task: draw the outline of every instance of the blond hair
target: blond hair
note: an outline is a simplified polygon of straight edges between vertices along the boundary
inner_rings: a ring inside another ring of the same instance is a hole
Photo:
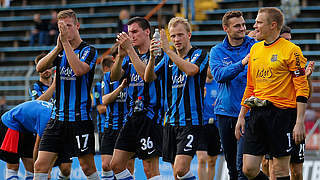
[[[72,18],[74,20],[74,24],[78,23],[77,15],[76,14],[72,9],[67,9],[69,10],[64,10],[59,12],[57,16],[57,18],[58,20],[66,18]]]
[[[183,24],[186,30],[186,31],[190,33],[191,32],[191,28],[190,24],[187,19],[180,17],[176,17],[172,18],[169,22],[168,27],[170,29],[171,27],[175,27],[179,24]]]
[[[280,9],[273,7],[265,7],[260,9],[259,9],[258,13],[267,13],[268,15],[267,21],[270,23],[275,22],[277,23],[277,29],[280,30],[281,30],[282,27],[284,22],[284,16]]]

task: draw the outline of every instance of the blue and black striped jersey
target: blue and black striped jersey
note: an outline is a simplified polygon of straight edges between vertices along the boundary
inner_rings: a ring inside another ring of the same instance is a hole
[[[43,94],[46,92],[49,87],[41,82],[42,81],[37,81],[33,84],[32,88],[29,88],[29,93],[31,100],[35,100]],[[50,102],[54,103],[54,96],[55,96],[53,93],[52,99],[51,97]]]
[[[198,125],[202,125],[203,114],[204,88],[206,78],[208,63],[208,57],[207,53],[203,50],[193,47],[188,53],[184,59],[198,66],[200,71],[194,76],[189,76],[178,68],[171,60],[168,55],[164,55],[163,59],[158,66],[155,66],[155,70],[156,74],[165,73],[165,101],[167,109],[166,114],[166,123],[175,126]]]
[[[92,90],[93,98],[93,103],[94,111],[96,111],[97,117],[97,128],[99,133],[105,132],[104,131],[105,117],[106,119],[105,113],[100,114],[97,109],[97,106],[101,104],[103,104],[102,101],[102,86],[103,82],[98,81],[95,86],[94,86]]]
[[[107,128],[111,127],[116,130],[121,129],[124,124],[126,121],[129,105],[128,101],[127,100],[127,88],[124,88],[119,94],[114,102],[107,105],[106,115],[105,124],[104,126]],[[119,87],[123,80],[122,78],[120,81],[115,81],[111,82],[110,77],[110,72],[106,72],[104,76],[102,84],[102,87],[104,95],[111,93]]]
[[[135,102],[138,98],[138,97],[142,97],[143,107],[146,112],[147,117],[155,121],[159,124],[161,124],[164,116],[162,92],[162,86],[161,82],[159,78],[153,82],[147,83],[139,76],[130,60],[129,56],[126,56],[123,61],[122,67],[125,72],[125,77],[129,79],[128,95],[130,99],[130,107],[129,116],[132,115]],[[146,64],[148,63],[150,55],[149,50],[146,54],[141,54],[137,53],[141,60]],[[162,59],[157,57],[156,64]]]
[[[74,48],[74,53],[79,57],[80,61],[87,63],[90,67],[89,72],[81,76],[76,76],[68,62],[67,57],[64,51],[61,51],[55,59],[54,64],[56,67],[56,101],[52,118],[56,118],[60,121],[78,121],[91,120],[90,110],[91,106],[91,101],[90,92],[94,76],[94,73],[97,56],[97,52],[95,48],[82,41],[80,45],[75,49]]]

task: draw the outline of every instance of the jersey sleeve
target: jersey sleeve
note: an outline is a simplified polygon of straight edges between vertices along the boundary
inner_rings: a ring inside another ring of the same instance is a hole
[[[296,93],[296,97],[301,96],[308,98],[309,94],[309,87],[306,75],[305,74],[305,68],[307,61],[307,60],[303,55],[301,50],[298,46],[294,46],[292,49],[290,56],[287,63],[288,63],[288,67],[290,72],[292,73],[293,81]]]
[[[130,61],[129,56],[126,56],[123,60],[122,64],[122,68],[124,71],[124,77],[129,77],[130,73],[130,69],[131,67],[129,66],[132,66],[132,62],[131,64]]]
[[[220,51],[218,47],[213,47],[210,52],[210,59],[209,63],[212,75],[213,75],[215,80],[220,83],[221,83],[232,80],[241,72],[245,69],[243,65],[241,60],[235,63],[233,63],[227,66],[223,62],[222,58],[219,52],[218,54],[218,51]]]
[[[206,51],[199,49],[198,48],[192,56],[191,55],[191,60],[190,62],[198,66],[199,68],[199,73],[203,71],[205,69],[206,69],[208,61],[208,55]]]
[[[103,95],[109,94],[110,92],[109,86],[110,80],[110,72],[106,72],[108,73],[105,73],[103,80],[102,84],[103,82],[103,88],[102,86],[103,93],[102,91]]]
[[[164,73],[164,69],[165,69],[166,62],[168,59],[169,58],[167,54],[164,53],[162,57],[160,59],[157,55],[158,59],[157,57],[155,64],[154,71],[156,74],[158,76],[163,73]]]
[[[94,66],[95,67],[96,60],[98,55],[97,51],[94,47],[90,46],[86,46],[81,52],[80,57],[80,61],[87,63],[90,67],[91,70]]]

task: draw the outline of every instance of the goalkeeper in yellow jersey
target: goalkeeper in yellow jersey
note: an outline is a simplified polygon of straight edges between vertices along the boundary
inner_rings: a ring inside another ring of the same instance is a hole
[[[262,41],[252,46],[249,58],[247,80],[247,86],[241,103],[242,107],[237,122],[235,135],[238,139],[245,131],[244,140],[243,173],[250,179],[268,179],[267,176],[260,171],[260,166],[263,155],[268,153],[274,157],[274,169],[277,180],[289,180],[289,162],[292,149],[294,143],[298,144],[305,139],[304,116],[307,101],[309,94],[309,87],[305,73],[306,58],[304,58],[300,48],[294,44],[280,37],[280,31],[284,20],[282,12],[276,8],[261,8],[258,13],[254,27],[256,31],[256,39]],[[248,128],[244,130],[244,117],[250,107],[251,113],[248,123]]]

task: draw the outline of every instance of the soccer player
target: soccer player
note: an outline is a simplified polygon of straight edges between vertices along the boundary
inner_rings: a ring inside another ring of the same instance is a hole
[[[106,115],[105,117],[106,111],[106,105],[102,103],[102,94],[103,96],[102,88],[104,85],[103,80],[103,76],[101,80],[102,81],[98,81],[92,90],[93,98],[93,105],[95,109],[97,112],[97,126],[99,137],[99,146],[101,151],[101,140],[104,130],[105,121]],[[103,74],[110,71],[112,66],[113,62],[112,56],[107,56],[102,59],[101,64]]]
[[[58,12],[58,25],[60,34],[57,40],[57,44],[52,51],[38,62],[36,71],[41,72],[49,67],[56,66],[56,101],[53,113],[46,129],[41,139],[38,158],[35,164],[35,179],[47,179],[50,165],[56,158],[58,153],[70,157],[77,156],[83,171],[88,179],[99,179],[95,166],[93,154],[95,153],[94,144],[94,127],[90,115],[91,100],[90,91],[94,75],[95,64],[97,56],[97,52],[94,47],[90,46],[80,38],[79,31],[80,25],[74,11],[70,9]]]
[[[244,143],[243,170],[246,176],[250,179],[268,179],[264,173],[260,169],[261,160],[264,154],[269,154],[273,156],[273,166],[275,175],[277,179],[286,180],[290,180],[289,171],[289,162],[293,147],[293,143],[299,144],[305,139],[304,120],[304,115],[307,101],[309,94],[309,87],[305,73],[306,58],[304,58],[300,48],[291,42],[279,37],[281,28],[284,20],[282,12],[276,8],[260,8],[254,26],[257,40],[264,40],[252,46],[250,54],[247,78],[247,86],[241,104],[241,109],[236,127],[235,135],[238,139],[244,132],[244,127],[245,123],[244,119],[245,115],[251,106],[251,112],[244,137]],[[253,103],[249,100],[253,98]]]
[[[170,20],[169,25],[169,31],[170,37],[176,49],[176,52],[170,49],[168,41],[164,30],[161,30],[161,45],[165,54],[160,63],[156,62],[152,52],[158,47],[154,41],[150,46],[151,52],[150,61],[146,69],[145,80],[149,82],[158,78],[164,75],[163,79],[165,94],[166,119],[163,137],[163,160],[172,164],[175,179],[196,179],[190,170],[190,164],[192,159],[195,154],[197,149],[203,116],[203,110],[204,88],[208,63],[208,54],[203,50],[191,46],[190,40],[191,36],[191,28],[189,23],[185,18],[175,17]]]
[[[243,175],[242,168],[242,159],[243,139],[241,138],[238,142],[234,135],[237,118],[241,108],[240,104],[242,96],[246,86],[246,81],[248,57],[246,57],[249,53],[252,46],[256,41],[252,38],[245,35],[246,31],[245,21],[241,11],[230,11],[225,13],[222,19],[222,26],[227,35],[223,41],[211,49],[210,56],[210,63],[211,72],[214,78],[218,83],[218,93],[216,103],[214,110],[218,123],[218,127],[222,145],[229,172],[229,176],[231,180],[241,179],[248,179]],[[246,121],[249,117],[249,114],[246,115]]]
[[[203,129],[200,133],[199,141],[199,145],[196,153],[198,160],[198,172],[199,180],[213,180],[215,175],[215,166],[218,153],[219,154],[222,152],[219,133],[218,131],[216,118],[214,112],[215,101],[217,96],[218,85],[211,74],[210,68],[208,68],[204,94],[204,98],[203,121]]]
[[[33,179],[33,163],[36,158],[37,154],[38,145],[41,137],[46,126],[50,118],[53,106],[51,103],[44,101],[38,100],[33,101],[28,101],[24,103],[20,104],[12,109],[6,113],[1,117],[1,143],[0,158],[7,162],[6,179],[18,178],[19,157],[21,158],[25,167],[26,171],[26,175],[25,179]],[[68,158],[59,158],[59,163],[55,164],[60,166],[60,170],[59,179],[68,179],[70,174],[71,166],[72,161]],[[36,137],[32,134],[36,133],[38,135]]]
[[[114,149],[116,140],[119,134],[120,130],[126,122],[126,118],[128,111],[129,105],[127,101],[127,79],[124,78],[119,81],[115,81],[111,82],[110,79],[110,72],[106,72],[104,76],[103,83],[103,88],[104,94],[102,99],[103,103],[107,106],[106,118],[104,128],[105,126],[105,130],[102,137],[102,145],[101,150],[102,166],[103,170],[102,175],[102,179],[109,180],[114,180],[114,175],[110,166],[111,161]],[[131,159],[128,163],[127,169],[129,169],[130,173],[134,173],[134,159]],[[111,68],[112,64],[108,67]]]
[[[161,86],[159,81],[156,81],[149,83],[144,82],[144,78],[145,68],[150,56],[149,48],[150,46],[150,24],[146,19],[139,17],[134,17],[129,20],[128,25],[128,35],[124,32],[119,34],[117,38],[117,43],[119,44],[118,53],[115,59],[115,62],[111,70],[110,79],[111,82],[118,81],[122,78],[128,78],[128,96],[130,99],[129,107],[129,112],[127,117],[127,121],[119,133],[111,163],[111,167],[115,175],[116,179],[133,179],[133,177],[127,169],[127,162],[134,156],[135,156],[143,160],[144,171],[147,178],[152,180],[161,179],[159,169],[159,156],[161,155],[162,143],[162,127],[161,123],[163,118],[163,108],[161,96]],[[136,52],[134,48],[138,49]]]
[[[32,88],[29,89],[29,94],[32,100],[34,100],[41,96],[49,87],[52,84],[53,78],[52,76],[53,70],[54,69],[50,68],[44,71],[39,73],[40,79],[34,83]],[[42,53],[36,57],[34,61],[35,63],[36,66],[38,63],[42,58],[46,56],[46,54]],[[54,102],[54,96],[53,94],[51,101],[52,102]]]
[[[303,139],[302,143],[298,144],[293,144],[293,149],[290,160],[290,169],[291,175],[290,179],[293,180],[302,180],[303,178],[303,166],[304,158],[305,146],[305,142]],[[313,71],[314,65],[314,61],[310,61],[308,64],[307,68],[305,70],[305,74],[306,74],[309,86],[309,98],[311,97],[312,87],[312,83],[310,77]],[[280,33],[280,37],[281,37],[289,41],[291,40],[291,28],[285,25],[283,25],[281,30]],[[267,173],[267,175],[269,174],[271,180],[275,180],[275,176],[273,168],[273,162],[272,157],[269,156],[268,158],[264,158],[267,160],[269,168],[269,173]]]

